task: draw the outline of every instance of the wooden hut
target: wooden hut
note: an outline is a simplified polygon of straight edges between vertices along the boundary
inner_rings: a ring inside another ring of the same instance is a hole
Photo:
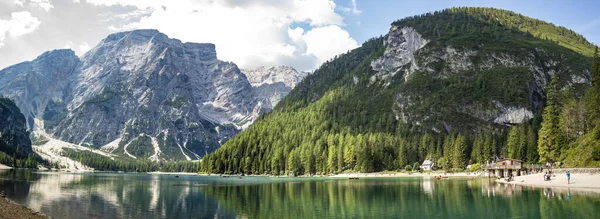
[[[504,178],[509,177],[513,172],[515,176],[520,176],[523,171],[525,171],[525,168],[523,167],[523,163],[522,161],[517,159],[505,158],[492,163],[487,165],[484,165],[483,168],[488,174],[488,176],[492,176]]]

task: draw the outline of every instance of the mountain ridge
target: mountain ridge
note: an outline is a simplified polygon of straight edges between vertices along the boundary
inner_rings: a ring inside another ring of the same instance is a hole
[[[14,99],[26,116],[30,129],[70,143],[106,150],[126,157],[155,160],[194,160],[217,148],[230,137],[249,125],[261,114],[270,110],[270,105],[277,102],[291,89],[288,85],[269,88],[267,92],[252,87],[246,77],[234,63],[218,60],[214,43],[183,43],[156,30],[133,30],[109,35],[88,52],[77,58],[72,50],[56,50],[45,52],[34,60],[11,66],[0,71],[0,92]]]

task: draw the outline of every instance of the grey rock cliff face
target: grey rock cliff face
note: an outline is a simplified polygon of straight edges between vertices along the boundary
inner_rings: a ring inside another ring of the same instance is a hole
[[[257,98],[258,98],[263,109],[269,111],[280,101],[304,78],[310,73],[298,71],[291,67],[281,65],[279,66],[274,66],[269,68],[265,67],[261,67],[254,69],[243,69],[241,70],[246,76],[252,86]]]
[[[404,27],[392,26],[384,43],[386,49],[383,56],[373,61],[371,65],[373,69],[380,72],[378,76],[386,78],[393,76],[400,71],[402,66],[407,66],[404,76],[406,80],[410,74],[419,68],[414,57],[415,52],[424,47],[429,41],[423,37],[411,27]]]
[[[207,43],[185,43],[154,30],[135,30],[110,35],[79,59],[69,50],[61,50],[45,53],[33,61],[19,64],[0,71],[0,92],[14,98],[27,116],[31,129],[39,128],[64,141],[96,148],[103,148],[111,152],[139,158],[148,158],[154,160],[168,160],[197,159],[219,147],[221,143],[252,123],[263,112],[268,111],[302,78],[301,74],[290,68],[280,66],[269,70],[252,72],[252,84],[234,63],[217,60],[215,45]],[[262,88],[252,87],[253,84],[260,84]]]
[[[267,67],[260,67],[253,69],[243,69],[241,70],[246,76],[249,81],[253,87],[257,87],[264,84],[273,84],[278,82],[282,82],[286,87],[294,87],[303,79],[310,73],[306,72],[298,71],[291,67],[283,65],[279,66]]]
[[[221,124],[231,123],[238,114],[254,116],[253,111],[257,105],[249,84],[235,64],[217,60],[214,44],[182,43],[154,30],[139,30],[110,35],[94,48],[83,56],[80,72],[72,83],[72,100],[67,106],[70,112],[63,122],[54,130],[55,136],[70,142],[99,146],[103,146],[121,136],[120,146],[124,147],[142,136],[146,136],[159,145],[146,146],[139,155],[158,146],[160,154],[153,154],[154,158],[158,157],[195,159],[217,148],[220,138],[214,129]]]
[[[67,100],[69,81],[73,78],[80,61],[72,50],[53,50],[42,54],[32,61],[28,62],[24,62],[7,68],[0,71],[0,94],[4,95],[15,100],[17,105],[20,109],[27,119],[28,128],[31,130],[38,128],[34,122],[34,118],[49,118],[56,116],[52,113],[44,114],[49,102],[51,102],[49,111],[58,111],[53,108],[64,104]]]

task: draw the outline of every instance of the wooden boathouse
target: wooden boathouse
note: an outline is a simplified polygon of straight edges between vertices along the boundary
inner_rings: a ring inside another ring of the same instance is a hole
[[[520,176],[526,169],[523,165],[522,161],[517,159],[505,158],[489,164],[482,166],[482,168],[488,175],[490,177],[494,176],[495,177],[505,178],[510,176],[513,172],[515,176]]]

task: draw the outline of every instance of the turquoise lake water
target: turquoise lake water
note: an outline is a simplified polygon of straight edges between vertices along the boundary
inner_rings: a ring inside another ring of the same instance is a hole
[[[583,192],[572,190],[557,190],[516,186],[494,183],[485,178],[436,180],[425,178],[395,178],[354,180],[325,178],[305,178],[231,177],[182,175],[177,178],[172,175],[98,173],[64,173],[17,170],[13,171],[0,171],[0,191],[4,191],[12,200],[55,218],[208,218],[393,218],[587,218],[600,218],[600,192]]]

